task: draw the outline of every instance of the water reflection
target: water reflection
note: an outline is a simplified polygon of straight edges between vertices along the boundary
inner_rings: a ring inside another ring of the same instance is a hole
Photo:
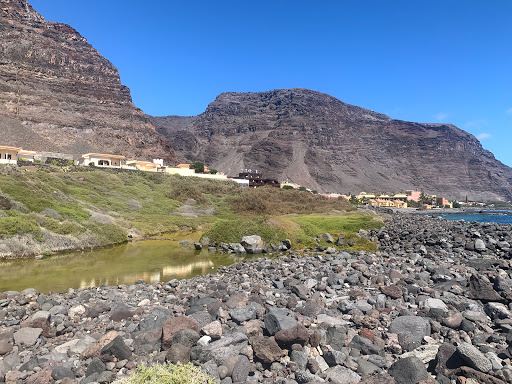
[[[215,272],[219,266],[231,264],[239,259],[228,255],[212,254],[205,251],[199,252],[178,246],[179,240],[163,239],[133,242],[114,247],[85,252],[79,252],[64,254],[41,260],[31,260],[9,261],[0,263],[0,291],[15,290],[19,291],[29,287],[34,288],[44,293],[51,291],[56,292],[64,292],[70,288],[82,288],[95,287],[103,284],[110,285],[131,284],[140,279],[153,283],[191,277]],[[198,233],[190,236],[199,237]]]

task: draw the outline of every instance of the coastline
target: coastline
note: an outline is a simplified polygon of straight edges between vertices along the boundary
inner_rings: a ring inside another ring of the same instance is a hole
[[[118,379],[132,373],[138,364],[166,361],[174,362],[191,360],[216,377],[218,382],[308,383],[335,382],[390,383],[407,374],[428,382],[442,382],[459,377],[471,378],[481,382],[503,383],[511,381],[512,328],[511,299],[511,225],[450,222],[443,219],[397,213],[382,229],[369,231],[367,236],[380,244],[379,252],[339,252],[335,254],[292,251],[276,259],[264,258],[220,268],[216,274],[155,284],[140,281],[133,285],[109,286],[42,295],[32,289],[1,293],[0,377],[33,383],[67,379],[85,383]],[[447,365],[450,358],[458,364]]]

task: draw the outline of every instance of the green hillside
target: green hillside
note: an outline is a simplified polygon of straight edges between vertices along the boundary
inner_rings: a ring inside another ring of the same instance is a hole
[[[7,258],[30,256],[74,249],[86,249],[122,243],[132,237],[142,237],[187,229],[199,230],[213,240],[229,242],[240,241],[240,236],[258,234],[268,241],[278,241],[289,237],[298,246],[311,245],[313,231],[310,220],[319,231],[330,231],[330,226],[321,225],[325,217],[340,223],[347,222],[356,223],[344,230],[335,226],[333,233],[355,233],[357,228],[381,226],[372,216],[350,213],[354,208],[344,200],[328,199],[305,192],[267,188],[261,189],[242,189],[234,183],[145,172],[122,172],[84,168],[63,169],[55,167],[43,167],[36,170],[27,170],[15,167],[1,167],[0,172],[0,257]],[[301,215],[297,219],[289,215]]]

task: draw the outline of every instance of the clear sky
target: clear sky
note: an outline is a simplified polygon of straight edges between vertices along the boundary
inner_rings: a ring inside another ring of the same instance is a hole
[[[343,101],[386,114],[393,118],[419,122],[449,122],[473,134],[506,165],[512,165],[512,0],[339,0],[335,1],[267,0],[248,1],[168,0],[135,1],[131,0],[28,0],[48,20],[66,23],[74,27],[104,56],[119,68],[122,82],[129,87],[135,104],[150,115],[197,115],[221,92],[251,92],[300,87],[327,93]]]

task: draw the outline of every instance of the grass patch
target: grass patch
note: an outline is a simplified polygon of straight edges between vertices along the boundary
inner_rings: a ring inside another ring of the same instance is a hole
[[[0,237],[12,237],[16,235],[28,234],[32,234],[36,240],[41,241],[43,240],[42,236],[42,232],[40,227],[37,222],[36,218],[32,215],[22,214],[15,211],[7,211],[8,217],[0,217]]]
[[[232,220],[220,220],[215,223],[210,230],[206,232],[204,236],[206,236],[211,240],[217,242],[236,243],[240,242],[243,236],[259,235],[265,242],[271,242],[275,243],[286,238],[287,236],[286,232],[281,228],[271,225],[266,217],[255,217],[253,218],[239,218]]]
[[[373,216],[355,213],[353,214],[330,216],[303,215],[290,217],[290,220],[300,225],[305,231],[307,235],[314,236],[327,232],[332,234],[341,235],[355,234],[361,229],[368,230],[381,228],[384,224],[381,222],[375,221]]]
[[[137,372],[132,376],[124,380],[116,382],[118,384],[144,384],[148,383],[157,384],[214,384],[215,382],[214,378],[203,372],[200,367],[197,367],[190,363],[184,365],[180,364],[169,364],[165,365],[161,364],[157,364],[153,366],[141,366],[137,367]]]
[[[300,227],[294,232],[292,237],[298,245],[307,246],[311,246],[315,244],[312,239],[317,236],[323,233],[329,233],[335,238],[339,236],[343,236],[347,242],[351,241],[355,243],[353,246],[345,246],[339,247],[354,250],[363,250],[371,252],[378,250],[376,244],[368,241],[367,239],[356,236],[360,229],[368,230],[381,228],[384,224],[381,222],[374,220],[374,216],[364,215],[357,213],[350,213],[345,215],[327,216],[308,215],[296,216],[290,216],[286,218]]]

